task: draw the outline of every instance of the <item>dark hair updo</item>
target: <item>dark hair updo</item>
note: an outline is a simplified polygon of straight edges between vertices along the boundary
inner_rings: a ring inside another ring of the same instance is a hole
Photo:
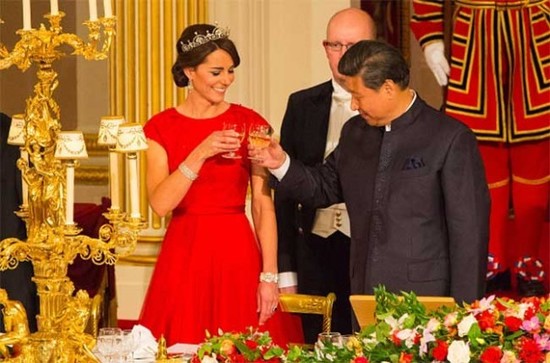
[[[208,24],[194,24],[185,28],[176,44],[177,54],[177,58],[172,68],[172,73],[175,84],[179,87],[185,87],[189,84],[189,80],[182,69],[189,67],[195,67],[203,63],[206,57],[213,52],[219,49],[226,51],[232,59],[236,68],[240,63],[240,58],[237,50],[233,42],[228,37],[222,37],[218,39],[209,40],[186,51],[183,50],[183,46],[187,46],[194,41],[196,36],[211,34],[215,33],[216,26]]]

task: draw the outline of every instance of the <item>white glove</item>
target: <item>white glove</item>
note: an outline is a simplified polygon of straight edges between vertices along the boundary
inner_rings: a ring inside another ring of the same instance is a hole
[[[429,67],[433,73],[437,81],[440,86],[446,86],[448,82],[448,77],[450,73],[450,69],[449,64],[444,54],[444,45],[443,41],[436,41],[427,45],[424,49],[424,55],[427,63]]]

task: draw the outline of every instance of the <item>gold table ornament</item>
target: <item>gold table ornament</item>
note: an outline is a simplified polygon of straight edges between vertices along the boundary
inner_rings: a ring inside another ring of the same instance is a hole
[[[23,338],[25,343],[19,356],[6,359],[7,362],[46,363],[99,362],[91,351],[95,344],[95,338],[84,332],[90,313],[91,300],[86,292],[81,290],[75,293],[73,284],[67,276],[67,267],[78,255],[97,264],[115,264],[119,256],[128,255],[135,248],[139,231],[145,225],[133,212],[131,216],[119,209],[105,214],[110,222],[100,227],[98,239],[82,236],[67,210],[72,207],[70,185],[69,165],[83,155],[80,144],[61,132],[59,107],[52,94],[58,85],[57,73],[52,69],[53,62],[65,55],[63,49],[72,47],[72,54],[82,56],[88,60],[106,60],[115,33],[116,17],[107,17],[85,21],[84,25],[88,28],[88,38],[86,42],[75,34],[62,32],[61,21],[65,13],[56,10],[44,16],[50,26],[41,25],[36,29],[31,28],[29,19],[22,30],[16,32],[21,37],[10,52],[0,43],[0,69],[6,69],[14,65],[24,71],[36,64],[38,81],[34,87],[34,94],[27,101],[24,115],[13,118],[15,124],[10,142],[21,147],[22,156],[17,163],[25,183],[28,187],[28,202],[21,205],[17,214],[25,220],[28,237],[26,241],[8,237],[0,242],[0,270],[15,269],[21,261],[31,261],[34,267],[34,277],[40,301],[40,312],[37,317],[38,331]],[[24,139],[16,136],[18,129]],[[22,153],[28,153],[28,162]],[[135,155],[135,150],[128,153]]]
[[[108,146],[109,150],[109,180],[111,203],[110,209],[115,213],[118,213],[120,209],[119,178],[119,153],[117,153],[115,149],[117,138],[118,127],[125,122],[124,116],[103,116],[100,121],[100,125],[98,135],[98,144]]]
[[[117,132],[117,140],[115,150],[118,152],[126,154],[129,174],[128,173],[130,192],[130,219],[141,220],[139,201],[139,185],[137,155],[138,151],[145,151],[148,147],[142,125],[137,123],[127,123],[119,126]]]
[[[66,172],[65,215],[65,226],[68,231],[68,234],[77,234],[82,230],[77,228],[74,222],[74,187],[75,169],[78,159],[84,159],[88,157],[85,143],[83,133],[79,131],[61,131],[58,135],[54,157],[65,161]]]

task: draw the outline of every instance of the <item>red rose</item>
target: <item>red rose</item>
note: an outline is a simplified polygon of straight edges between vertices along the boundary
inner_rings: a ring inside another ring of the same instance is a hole
[[[508,308],[504,305],[498,300],[495,300],[494,303],[495,308],[499,311],[506,311]],[[507,299],[503,297],[502,299],[507,300]]]
[[[353,363],[369,363],[368,359],[365,357],[356,357],[353,361]]]
[[[504,319],[504,323],[506,327],[509,331],[514,332],[520,329],[522,322],[522,320],[514,316],[509,316]]]
[[[227,356],[228,360],[228,361],[232,363],[246,363],[245,358],[241,355],[237,353],[233,353]]]
[[[245,344],[249,349],[253,350],[257,348],[258,347],[258,343],[255,341],[251,340],[247,340],[246,339]]]
[[[536,308],[532,306],[531,306],[527,309],[526,310],[524,316],[524,320],[529,320],[536,315]]]
[[[476,319],[478,322],[480,329],[483,331],[494,328],[495,324],[495,318],[492,312],[486,310],[476,315]]]
[[[484,350],[482,354],[480,355],[480,359],[481,363],[499,363],[503,354],[502,350],[498,347],[492,346]]]
[[[432,351],[432,357],[438,361],[443,361],[446,359],[448,351],[448,343],[444,341],[440,340],[436,340],[436,345]]]
[[[391,340],[392,338],[392,342],[397,346],[400,346],[402,344],[402,340],[397,336],[398,332],[396,330],[392,335]]]
[[[419,333],[417,333],[414,338],[413,343],[417,345],[419,345],[422,337],[423,336]]]
[[[407,353],[401,352],[401,354],[399,358],[399,363],[411,363],[413,360],[413,355],[409,353]]]
[[[536,363],[543,362],[544,358],[543,354],[540,349],[536,342],[532,339],[526,338],[522,338],[520,341],[519,359],[520,357],[521,362],[528,363]]]

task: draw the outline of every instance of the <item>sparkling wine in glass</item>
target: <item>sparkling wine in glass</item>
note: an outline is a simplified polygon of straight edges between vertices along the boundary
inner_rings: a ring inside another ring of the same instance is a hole
[[[241,144],[244,139],[245,133],[245,128],[244,123],[232,122],[225,122],[223,125],[223,130],[231,130],[235,131],[238,135],[239,139],[239,144],[240,142]],[[230,151],[230,152],[223,154],[222,153],[222,157],[232,159],[239,159],[242,157],[234,151]]]
[[[248,140],[250,144],[254,146],[254,148],[258,149],[262,149],[268,147],[271,141],[271,129],[269,125],[261,124],[252,124],[249,129]],[[249,157],[247,158],[256,160],[259,158]]]

